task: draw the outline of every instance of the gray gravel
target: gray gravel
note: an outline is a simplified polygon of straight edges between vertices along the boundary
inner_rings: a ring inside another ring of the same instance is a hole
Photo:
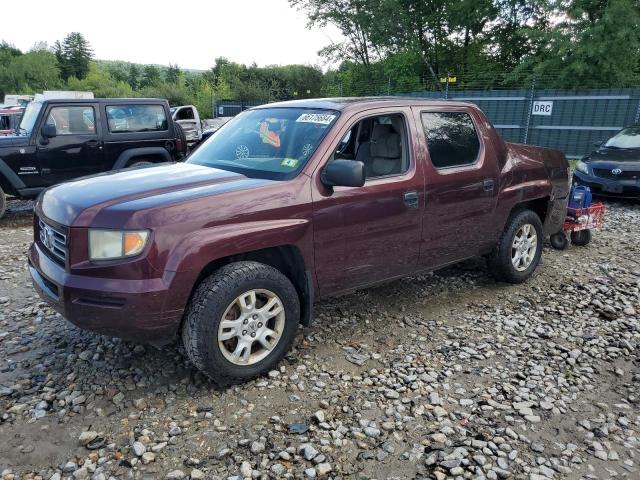
[[[212,479],[271,478],[485,478],[489,479],[640,478],[640,366],[638,357],[640,337],[640,205],[610,203],[605,228],[588,248],[573,247],[562,253],[545,248],[543,266],[526,285],[509,286],[492,282],[481,261],[472,261],[437,273],[399,281],[322,303],[316,310],[314,329],[298,337],[295,350],[268,376],[220,391],[189,365],[178,342],[160,349],[87,333],[66,323],[36,297],[26,277],[25,254],[31,237],[29,214],[13,214],[0,222],[0,470],[2,478],[85,479],[135,478]]]

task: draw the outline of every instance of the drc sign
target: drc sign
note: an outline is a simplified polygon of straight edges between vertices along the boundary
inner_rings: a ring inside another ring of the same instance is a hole
[[[536,115],[551,116],[553,107],[553,101],[534,101],[532,109],[532,115]]]

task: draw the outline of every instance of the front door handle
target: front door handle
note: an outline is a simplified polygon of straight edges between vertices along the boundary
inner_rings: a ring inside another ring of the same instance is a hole
[[[492,179],[485,179],[483,182],[483,190],[486,192],[493,192],[494,188],[494,180]]]
[[[405,192],[403,196],[405,204],[410,208],[414,208],[414,209],[419,207],[419,197],[418,192],[414,191],[409,191],[411,192]]]
[[[86,142],[86,145],[91,148],[94,148],[98,146],[99,144],[100,143],[96,140],[90,140]]]

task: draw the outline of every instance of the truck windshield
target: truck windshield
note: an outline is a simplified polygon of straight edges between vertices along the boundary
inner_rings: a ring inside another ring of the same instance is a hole
[[[42,103],[38,102],[30,102],[27,106],[24,112],[19,126],[18,133],[29,135],[33,129],[39,113],[42,107]]]
[[[624,129],[608,140],[604,146],[609,148],[630,149],[640,149],[640,126],[632,126]]]
[[[226,124],[190,156],[187,162],[237,172],[250,177],[280,180],[287,180],[296,176],[314,152],[339,115],[337,111],[329,110],[294,108],[263,108],[244,112]]]

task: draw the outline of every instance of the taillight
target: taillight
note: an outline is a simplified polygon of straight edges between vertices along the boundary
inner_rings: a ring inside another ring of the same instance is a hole
[[[181,138],[177,138],[176,141],[176,149],[179,151],[183,151],[184,147],[183,143]]]

